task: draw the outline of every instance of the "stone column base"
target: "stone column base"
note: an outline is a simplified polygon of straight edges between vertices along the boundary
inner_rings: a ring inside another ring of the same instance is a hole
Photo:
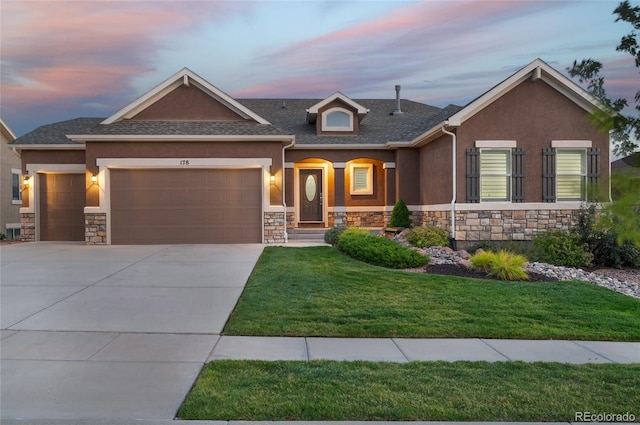
[[[285,231],[284,216],[284,212],[264,212],[264,243],[285,243],[284,235]]]
[[[85,213],[85,241],[87,245],[102,245],[107,243],[106,220],[106,213]]]
[[[35,217],[35,213],[21,213],[21,229],[20,240],[27,242],[37,241],[36,240]]]

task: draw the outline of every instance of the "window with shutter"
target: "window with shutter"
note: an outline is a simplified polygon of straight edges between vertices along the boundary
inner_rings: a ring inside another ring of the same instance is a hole
[[[578,150],[567,150],[561,149],[556,152],[556,200],[561,201],[569,201],[584,200],[586,196],[586,179],[587,175],[586,164],[586,152],[584,149]]]
[[[480,183],[481,201],[506,201],[510,200],[511,166],[511,151],[508,149],[504,150],[492,149],[482,149],[480,153]]]

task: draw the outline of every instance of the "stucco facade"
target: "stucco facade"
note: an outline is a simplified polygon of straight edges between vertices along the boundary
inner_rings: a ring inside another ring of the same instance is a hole
[[[21,193],[16,193],[15,184],[22,185],[21,161],[19,153],[14,151],[7,145],[17,138],[8,126],[0,119],[0,181],[1,187],[0,191],[2,198],[0,201],[0,234],[4,234],[8,239],[19,238],[20,226],[20,219]]]
[[[399,99],[353,100],[338,91],[324,99],[234,99],[189,70],[181,70],[149,92],[107,118],[70,120],[37,129],[12,143],[22,154],[22,172],[29,177],[22,205],[23,239],[37,241],[50,234],[42,217],[81,216],[82,220],[60,222],[57,226],[68,226],[71,235],[81,231],[88,244],[133,243],[172,243],[285,242],[290,228],[327,228],[338,225],[380,228],[387,225],[395,202],[402,198],[409,206],[414,224],[439,225],[458,240],[526,240],[542,229],[570,227],[581,201],[556,199],[555,182],[568,179],[555,169],[555,152],[569,149],[585,161],[584,173],[567,180],[582,185],[608,181],[609,137],[592,126],[588,116],[598,108],[597,101],[547,64],[536,60],[464,107],[441,108]],[[507,167],[500,178],[506,191],[502,201],[489,200],[476,194],[494,177],[483,168],[487,149],[501,151]],[[67,214],[62,214],[64,199],[77,199]],[[482,165],[478,171],[470,172],[469,164]]]

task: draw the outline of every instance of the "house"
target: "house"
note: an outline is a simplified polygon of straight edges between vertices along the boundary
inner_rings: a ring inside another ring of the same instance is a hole
[[[278,243],[286,241],[288,231],[300,227],[325,228],[339,225],[384,227],[398,198],[408,203],[414,224],[440,225],[459,241],[530,239],[536,232],[550,228],[569,228],[587,194],[586,186],[608,180],[609,136],[593,126],[588,118],[600,105],[591,95],[538,58],[464,107],[452,105],[440,108],[402,99],[397,85],[395,99],[352,99],[338,91],[323,99],[235,99],[185,67],[108,118],[80,118],[43,126],[15,140],[11,145],[22,153],[22,169],[26,183],[23,195],[22,232],[24,240],[83,240],[90,244],[201,243]]]
[[[633,173],[640,177],[640,152],[636,152],[632,154],[614,161],[611,164],[611,169],[612,173],[619,172],[624,172]]]
[[[1,187],[0,194],[0,234],[5,235],[7,239],[19,239],[20,235],[20,208],[22,204],[22,182],[21,161],[19,153],[15,150],[8,149],[8,144],[17,138],[1,118],[0,119],[0,183]]]

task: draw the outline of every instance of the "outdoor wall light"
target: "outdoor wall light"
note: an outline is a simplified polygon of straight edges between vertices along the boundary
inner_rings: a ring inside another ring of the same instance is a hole
[[[97,184],[97,182],[98,180],[96,175],[94,173],[91,177],[91,180],[92,184]]]
[[[28,187],[29,185],[29,177],[28,175],[24,175],[23,181],[23,185],[24,187]]]
[[[270,182],[273,186],[275,183],[276,179],[274,174],[271,174],[270,177]]]

